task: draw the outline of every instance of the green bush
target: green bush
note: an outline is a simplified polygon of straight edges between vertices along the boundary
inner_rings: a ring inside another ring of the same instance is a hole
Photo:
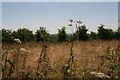
[[[118,40],[120,40],[120,25],[115,33],[115,38]]]
[[[0,43],[2,43],[2,30],[0,30]]]
[[[65,41],[66,41],[66,39],[67,35],[65,30],[65,26],[64,26],[60,29],[58,29],[58,35],[57,33],[58,37],[58,41],[62,42]]]
[[[53,42],[60,41],[60,42],[67,41],[71,41],[71,39],[78,40],[86,41],[87,40],[90,38],[91,39],[97,39],[108,40],[117,39],[115,40],[120,40],[120,27],[117,27],[119,28],[115,31],[111,30],[113,29],[108,29],[104,28],[104,25],[100,25],[102,26],[98,27],[98,32],[96,32],[98,33],[92,32],[89,34],[87,33],[88,29],[86,29],[86,26],[82,26],[78,27],[75,33],[72,34],[74,35],[68,34],[67,34],[65,30],[66,30],[65,26],[64,26],[60,29],[58,29],[58,33],[56,34],[51,34],[51,35],[47,32],[45,27],[40,27],[35,33],[34,35],[33,32],[26,28],[21,28],[16,31],[14,31],[7,29],[1,29],[0,32],[0,42],[7,43],[13,43],[13,39],[18,38],[23,42],[32,41],[42,41],[40,42],[47,41]]]
[[[12,38],[12,30],[6,29],[2,29],[2,42],[5,43],[12,43],[13,39]]]
[[[48,32],[46,31],[45,27],[40,27],[39,30],[37,30],[35,34],[36,40],[37,41],[42,41],[40,42],[46,41],[50,41],[50,37]]]
[[[97,33],[96,33],[92,31],[91,31],[90,35],[90,39],[97,39],[98,38]]]
[[[111,29],[106,29],[105,30],[104,25],[100,25],[102,26],[98,27],[98,34],[97,35],[99,39],[106,40],[110,40],[114,39],[118,37],[118,33],[115,32]]]
[[[88,29],[87,31],[86,26],[81,26],[77,28],[76,32],[76,36],[78,40],[80,40],[85,41],[89,39],[89,37],[87,33]]]
[[[32,31],[28,30],[30,29],[25,28],[21,29],[22,28],[18,29],[18,30],[13,32],[13,37],[15,38],[19,38],[22,42],[31,41],[35,38],[34,37]]]

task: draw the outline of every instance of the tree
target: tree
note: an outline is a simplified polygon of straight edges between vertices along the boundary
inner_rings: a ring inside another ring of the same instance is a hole
[[[30,29],[25,28],[21,29],[22,28],[18,29],[18,30],[13,32],[13,37],[15,38],[19,38],[22,42],[31,41],[32,41],[34,37],[32,31],[28,30]]]
[[[65,41],[66,41],[66,39],[67,35],[65,30],[65,26],[64,26],[60,29],[58,29],[58,41],[62,42]]]
[[[115,34],[117,40],[120,40],[120,26],[119,26]]]
[[[108,35],[108,39],[110,40],[115,39],[115,32],[111,29],[107,29],[105,30],[109,32],[107,33]]]
[[[50,37],[48,32],[47,32],[45,27],[40,27],[39,30],[37,30],[35,34],[36,38],[36,41],[42,41],[40,42],[46,41],[50,41]]]
[[[97,39],[97,33],[96,33],[92,31],[91,30],[90,38],[93,39]]]
[[[106,29],[105,30],[104,25],[100,25],[102,26],[98,27],[98,35],[99,39],[108,40],[110,40],[114,38],[114,33],[112,29]]]
[[[89,37],[87,33],[88,29],[87,31],[86,26],[81,26],[77,28],[76,32],[76,36],[78,40],[80,40],[85,41],[89,39]]]
[[[0,43],[2,43],[2,30],[0,30]]]
[[[5,29],[0,30],[2,31],[2,42],[5,43],[12,43],[13,42],[12,37],[12,30],[6,29]]]

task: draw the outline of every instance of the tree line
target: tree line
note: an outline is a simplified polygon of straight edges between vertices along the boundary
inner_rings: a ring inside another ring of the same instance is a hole
[[[57,41],[61,42],[66,41],[71,41],[71,39],[82,41],[93,40],[111,40],[115,39],[116,40],[120,40],[120,27],[117,27],[119,28],[115,31],[114,31],[111,29],[104,28],[104,25],[100,25],[102,26],[98,27],[97,32],[90,31],[92,32],[90,33],[88,33],[88,30],[85,25],[78,27],[77,27],[76,31],[74,32],[76,33],[68,34],[67,35],[66,28],[64,25],[61,29],[58,29],[58,33],[53,35],[48,33],[48,32],[45,27],[41,27],[37,30],[36,30],[35,34],[32,33],[34,32],[26,28],[21,28],[16,31],[13,31],[8,29],[4,29],[4,28],[0,30],[0,33],[2,33],[2,37],[0,37],[2,41],[2,43],[13,43],[13,41],[15,38],[19,38],[22,42],[34,41],[38,42],[42,41],[41,42],[45,41],[52,42]]]

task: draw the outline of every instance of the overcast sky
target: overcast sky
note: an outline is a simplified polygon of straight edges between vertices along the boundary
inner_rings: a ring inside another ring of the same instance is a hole
[[[5,28],[9,29],[16,30],[19,28],[25,27],[30,29],[31,30],[35,31],[37,29],[41,26],[46,27],[47,31],[50,33],[57,33],[57,29],[63,27],[61,26],[66,26],[68,25],[68,19],[72,19],[76,20],[80,19],[86,26],[89,30],[90,31],[97,31],[98,26],[99,24],[103,24],[108,28],[112,28],[110,29],[116,30],[118,26],[118,3],[116,2],[70,2],[72,3],[68,2],[3,2],[2,5],[2,27]],[[67,26],[67,31],[68,33],[70,32],[70,28],[68,27]]]

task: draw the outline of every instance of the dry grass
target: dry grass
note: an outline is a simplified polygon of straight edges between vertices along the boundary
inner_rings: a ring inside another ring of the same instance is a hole
[[[78,78],[80,78],[84,76],[86,72],[87,73],[93,71],[102,72],[106,74],[110,73],[111,68],[114,65],[116,65],[115,69],[114,67],[113,70],[115,72],[111,72],[112,73],[108,76],[119,77],[120,71],[120,55],[117,54],[120,54],[120,50],[119,41],[112,40],[114,41],[96,41],[78,42],[74,42],[73,48],[74,60],[76,68],[76,73],[75,77]],[[42,44],[40,43],[30,42],[32,43],[25,43],[21,45],[15,44],[9,45],[11,44],[3,44],[2,49],[2,63],[4,71],[3,77],[5,78],[6,77],[28,77],[35,78],[36,76],[37,65],[39,64],[38,62],[39,56],[42,52]],[[66,42],[62,42],[64,43],[49,43],[47,48],[46,49],[47,64],[49,64],[49,66],[44,62],[40,64],[40,68],[44,73],[45,69],[47,72],[46,77],[49,78],[60,78],[64,77],[64,75],[62,71],[64,69],[62,68],[67,62],[69,57],[70,49],[70,43]],[[9,74],[11,66],[10,63],[6,62],[6,60],[9,60],[14,64],[13,67],[12,71],[9,76]],[[20,48],[24,48],[28,50],[30,51],[28,52],[22,52],[21,53]],[[112,57],[109,55],[112,55],[114,54],[117,55]],[[48,70],[48,67],[51,67],[51,70]],[[115,62],[115,63],[112,62],[116,61]],[[112,60],[114,61],[111,61]],[[29,76],[26,76],[27,75]]]

